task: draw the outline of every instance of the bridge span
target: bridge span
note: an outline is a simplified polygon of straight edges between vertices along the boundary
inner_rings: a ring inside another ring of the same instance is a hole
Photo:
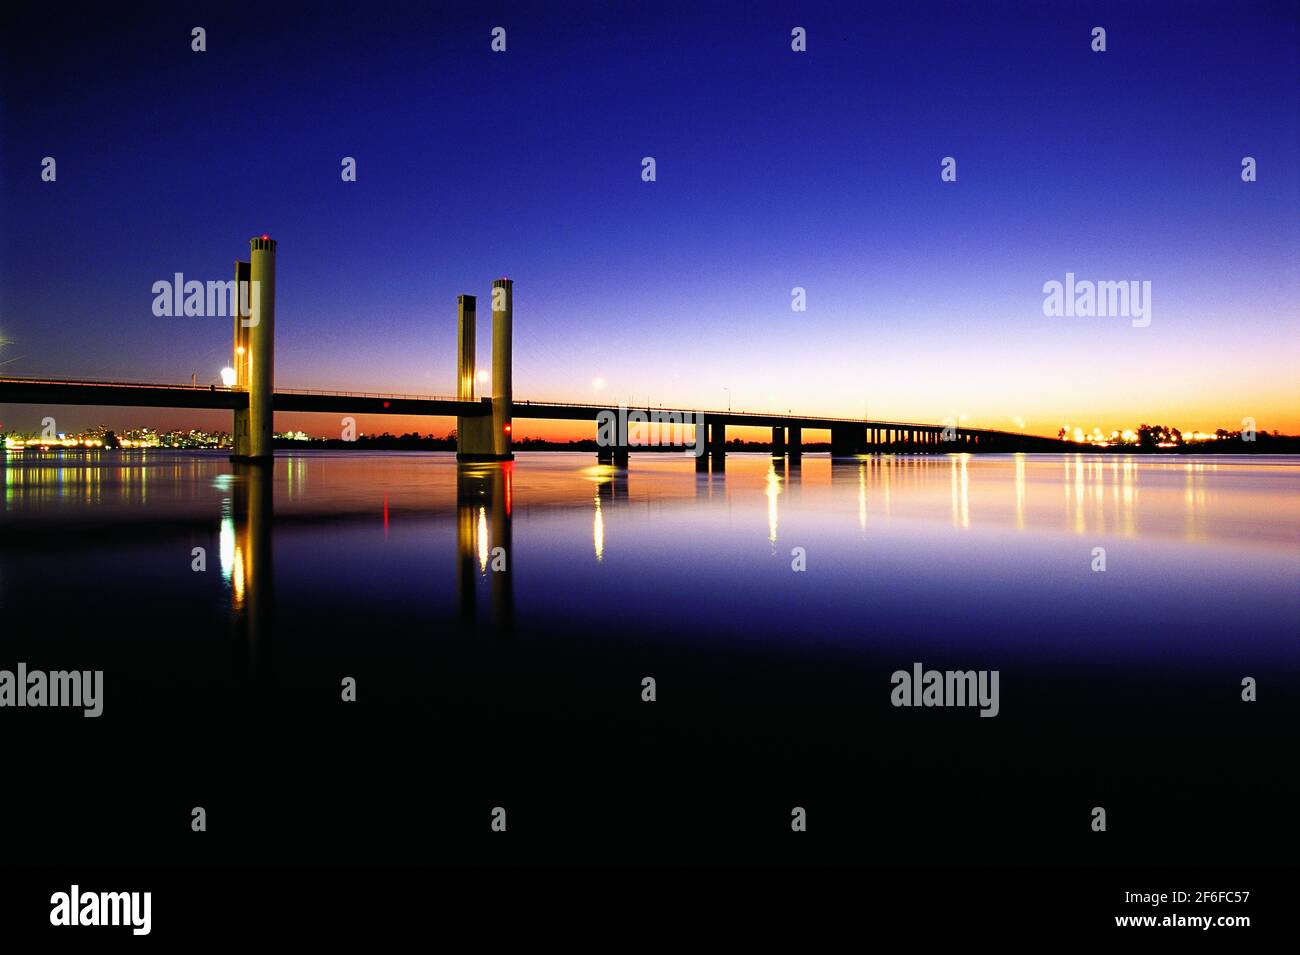
[[[706,451],[715,457],[725,453],[726,426],[772,428],[773,453],[800,455],[805,431],[829,431],[833,453],[843,455],[888,451],[939,453],[972,450],[1061,450],[1060,440],[1004,431],[922,423],[768,412],[545,401],[512,400],[509,413],[512,418],[598,422],[601,416],[638,413],[650,421],[667,420],[689,427],[699,422],[707,429]],[[249,392],[235,387],[170,383],[14,377],[0,377],[0,403],[47,405],[149,407],[238,411],[249,408]],[[493,399],[461,399],[445,396],[308,390],[278,388],[273,394],[272,408],[277,412],[294,412],[470,418],[492,419]],[[629,448],[626,443],[601,451],[602,457],[625,458]]]

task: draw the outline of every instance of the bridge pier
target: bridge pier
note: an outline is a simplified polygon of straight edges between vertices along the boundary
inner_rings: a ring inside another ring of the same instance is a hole
[[[512,386],[512,281],[504,278],[493,281],[492,293],[492,397],[483,399],[489,414],[457,417],[457,459],[463,461],[500,461],[513,459]],[[473,400],[475,386],[476,296],[462,295],[458,297],[458,344],[457,397],[462,400]]]
[[[800,426],[790,426],[788,429],[788,453],[792,461],[798,462],[802,454],[802,430]]]
[[[512,460],[512,404],[513,400],[512,383],[512,307],[513,283],[507,277],[493,281],[492,298],[493,326],[493,399],[492,404],[493,456],[499,460]]]
[[[785,435],[785,428],[782,426],[774,426],[772,429],[772,442],[771,453],[773,457],[784,457],[786,448]]]
[[[476,379],[476,297],[472,295],[459,295],[457,299],[457,399],[471,401],[475,399]],[[491,455],[492,448],[491,435],[492,419],[490,415],[470,416],[457,416],[457,460],[481,460]]]
[[[235,389],[248,393],[249,388],[249,328],[250,262],[235,261],[235,295],[233,349],[232,367],[235,371]],[[247,458],[249,441],[249,407],[234,409],[232,428],[232,460],[241,460]]]
[[[235,354],[236,386],[245,386],[248,396],[248,410],[236,409],[233,416],[235,448],[231,460],[269,463],[273,458],[275,271],[276,241],[264,236],[250,239],[250,261],[247,265],[248,293],[248,317],[242,316],[239,282],[245,263],[236,262]]]
[[[833,457],[853,456],[861,452],[866,443],[866,426],[841,425],[831,427],[831,453]]]
[[[695,472],[707,473],[709,469],[708,424],[703,422],[695,427],[694,441],[695,445]]]
[[[715,471],[725,470],[726,425],[723,421],[714,420],[709,422],[709,448],[712,466]]]

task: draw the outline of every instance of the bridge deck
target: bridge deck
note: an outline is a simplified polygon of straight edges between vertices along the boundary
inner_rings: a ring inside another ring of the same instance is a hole
[[[0,403],[186,408],[230,411],[248,406],[248,393],[226,387],[183,384],[0,377]],[[450,397],[394,394],[277,389],[274,396],[275,411],[428,416],[478,416],[491,414],[490,399],[466,401]],[[943,424],[876,420],[781,413],[637,406],[628,411],[681,415],[688,424],[701,414],[712,421],[741,426],[770,427],[798,427],[809,430],[825,430],[842,426],[936,430]],[[516,400],[512,407],[512,417],[522,419],[595,420],[602,411],[619,410],[617,405]],[[1034,437],[1022,433],[960,427],[955,429],[959,435],[997,435],[1022,439]]]

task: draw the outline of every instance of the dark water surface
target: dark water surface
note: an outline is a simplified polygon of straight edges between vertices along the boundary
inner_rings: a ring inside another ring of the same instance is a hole
[[[575,454],[528,454],[505,466],[460,466],[447,454],[284,453],[269,474],[214,454],[151,451],[10,456],[0,474],[0,669],[103,669],[104,716],[41,709],[0,710],[9,861],[118,862],[834,861],[880,863],[1291,861],[1297,850],[1296,730],[1300,701],[1300,457],[889,456],[840,461],[809,454],[797,468],[761,455],[729,455],[724,473],[698,475],[681,455],[639,453],[620,471]],[[1000,713],[890,706],[890,674],[920,661],[926,668],[1000,671]],[[791,807],[808,809],[808,833],[790,833]],[[493,806],[508,811],[507,836],[488,829]],[[208,832],[190,832],[191,807],[207,809]],[[1092,807],[1107,808],[1108,832],[1090,831]],[[1258,681],[1258,702],[1241,701],[1242,678]],[[340,700],[343,678],[357,680],[357,703]],[[657,680],[657,701],[640,699],[645,676]],[[194,548],[204,548],[207,571],[194,572]]]

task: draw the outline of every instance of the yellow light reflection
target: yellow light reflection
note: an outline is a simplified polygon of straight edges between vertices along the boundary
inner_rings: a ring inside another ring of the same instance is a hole
[[[477,530],[477,548],[481,573],[486,575],[489,555],[487,518],[486,507],[480,506]]]
[[[769,531],[768,538],[770,543],[775,544],[777,539],[778,521],[778,505],[777,500],[781,492],[781,480],[775,469],[774,462],[768,468],[765,494],[768,500],[768,515]]]

